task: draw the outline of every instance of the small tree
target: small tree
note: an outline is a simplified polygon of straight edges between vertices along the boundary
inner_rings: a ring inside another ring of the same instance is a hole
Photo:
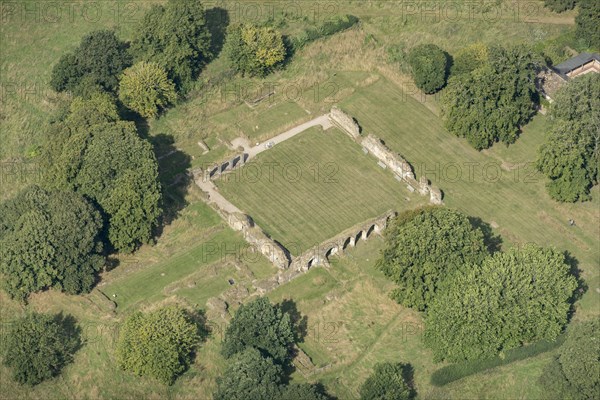
[[[3,363],[12,370],[13,378],[21,384],[34,385],[59,374],[62,368],[71,361],[80,344],[78,329],[73,323],[73,317],[64,318],[60,315],[53,315],[34,313],[29,313],[15,321],[8,331],[5,344],[6,351]]]
[[[568,10],[572,10],[575,6],[576,4],[576,0],[544,0],[544,6],[555,12],[560,13]]]
[[[444,288],[434,299],[427,313],[424,337],[425,343],[432,348],[436,360],[446,359],[452,362],[487,358],[497,356],[500,352],[539,340],[555,340],[566,324],[572,296],[578,282],[571,272],[564,255],[552,249],[547,249],[531,244],[520,247],[515,247],[504,253],[496,253],[481,264],[457,271]]]
[[[426,309],[438,291],[444,280],[466,264],[480,263],[487,254],[482,231],[474,228],[466,216],[457,211],[440,207],[428,207],[406,212],[399,215],[386,230],[384,251],[377,265],[380,270],[400,286],[392,292],[392,297],[402,305],[415,308],[422,311]]]
[[[413,398],[415,394],[413,390],[407,381],[406,376],[406,370],[408,366],[401,363],[381,363],[376,365],[373,372],[362,385],[360,388],[360,399],[363,400],[408,400]]]
[[[249,24],[232,25],[229,29],[225,46],[225,50],[230,62],[232,68],[243,75],[256,76],[264,76],[271,72],[277,65],[284,61],[286,54],[286,50],[281,33],[271,27],[259,27]]]
[[[79,46],[74,52],[63,55],[52,71],[51,84],[52,88],[57,91],[70,91],[81,95],[80,91],[86,91],[90,85],[96,84],[108,92],[115,92],[118,85],[118,76],[124,69],[131,65],[132,59],[126,44],[118,39],[114,31],[106,30],[92,32],[84,36]],[[83,88],[78,86],[84,82]]]
[[[431,94],[436,92],[444,86],[446,82],[447,70],[448,66],[446,53],[442,49],[435,45],[431,44],[418,45],[410,51],[408,60],[412,70],[413,78],[417,87],[426,93]]]
[[[576,28],[576,37],[588,46],[597,50],[600,49],[600,3],[596,0],[578,0],[579,12],[575,18]]]
[[[137,312],[130,316],[125,322],[121,330],[116,352],[118,366],[139,376],[146,376],[154,378],[166,384],[172,384],[179,375],[186,371],[193,359],[193,352],[200,340],[199,328],[186,311],[176,306],[169,306],[145,314]]]
[[[315,384],[304,383],[300,384],[291,384],[281,387],[281,395],[278,400],[327,400],[331,397],[326,393],[324,389],[320,384]]]
[[[288,359],[290,345],[294,343],[294,330],[289,314],[282,312],[280,308],[272,305],[266,297],[259,297],[251,302],[241,305],[226,330],[222,348],[223,355],[228,358],[250,347],[260,350],[280,363],[284,363]]]
[[[483,67],[489,60],[489,50],[487,46],[481,43],[477,43],[461,49],[454,55],[451,71],[452,76],[470,73],[476,69]]]
[[[575,324],[568,329],[566,342],[560,347],[558,357],[553,358],[552,362],[545,369],[540,381],[545,390],[545,394],[552,399],[569,399],[580,400],[596,398],[600,390],[600,323],[597,319]]]
[[[177,97],[175,90],[175,85],[168,79],[167,74],[157,63],[148,63],[142,61],[125,70],[121,79],[119,90],[119,98],[126,106],[137,112],[142,116],[146,118],[152,118],[156,117],[160,109],[164,108],[176,101]]]
[[[229,360],[223,376],[217,379],[217,389],[213,396],[214,400],[252,400],[279,399],[281,392],[280,388],[283,372],[281,366],[274,364],[273,359],[269,357],[263,357],[257,349],[251,348],[247,348],[242,352],[235,355]]]

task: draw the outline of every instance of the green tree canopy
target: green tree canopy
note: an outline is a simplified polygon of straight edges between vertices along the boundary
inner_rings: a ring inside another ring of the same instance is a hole
[[[468,218],[459,212],[451,209],[440,207],[427,207],[409,211],[400,214],[387,228],[385,236],[385,248],[377,265],[380,270],[400,286],[392,292],[392,297],[401,304],[421,310],[425,310],[435,296],[444,280],[466,264],[480,263],[487,254],[483,234],[480,229],[473,228]]]
[[[579,10],[578,14],[575,18],[576,28],[576,37],[588,46],[597,50],[600,50],[600,2],[596,0],[578,0],[578,4]]]
[[[536,70],[542,61],[525,48],[518,46],[506,48],[496,46],[488,49],[488,60],[484,65],[469,72],[456,75],[450,78],[441,98],[442,112],[447,129],[456,136],[463,137],[477,150],[488,148],[498,141],[510,144],[515,142],[522,126],[534,115],[537,98],[535,83]]]
[[[544,6],[555,12],[560,13],[568,10],[572,10],[575,6],[576,4],[576,0],[544,0]]]
[[[65,90],[80,94],[94,84],[110,92],[116,92],[118,85],[118,76],[124,69],[131,65],[132,59],[126,44],[118,39],[114,31],[108,30],[101,30],[92,32],[83,37],[79,46],[74,52],[63,55],[53,69],[50,83],[53,89],[60,92]]]
[[[470,73],[476,69],[483,67],[489,61],[489,48],[485,44],[479,43],[474,44],[461,49],[454,55],[451,71],[452,76],[458,75],[466,73]]]
[[[568,329],[566,342],[559,348],[559,353],[546,368],[540,379],[545,395],[552,399],[561,400],[580,400],[596,398],[600,392],[600,323],[597,319],[578,323]]]
[[[210,33],[206,25],[204,9],[200,1],[196,0],[170,0],[164,5],[155,5],[144,15],[137,28],[132,41],[132,51],[138,60],[155,62],[167,72],[168,76],[176,85],[178,89],[188,90],[201,71],[202,67],[210,56],[209,50],[211,39]]]
[[[380,363],[375,365],[373,373],[367,379],[360,387],[360,400],[408,400],[413,398],[415,394],[413,390],[407,381],[405,371],[408,366],[401,363]]]
[[[148,313],[137,312],[128,317],[121,329],[116,351],[117,361],[120,368],[140,376],[152,377],[166,384],[172,384],[178,376],[187,370],[193,359],[193,352],[200,342],[200,333],[198,325],[185,310],[177,306],[167,306]]]
[[[275,364],[270,357],[265,357],[256,349],[252,348],[248,348],[243,351],[235,355],[229,360],[224,373],[222,377],[217,379],[217,389],[213,396],[213,400],[255,400],[278,399],[280,398],[281,391],[280,387],[283,373],[281,366]]]
[[[21,384],[34,385],[38,384],[45,380],[58,375],[63,367],[72,361],[73,355],[80,346],[79,334],[73,318],[60,315],[53,315],[34,313],[29,313],[15,321],[8,330],[4,345],[6,350],[3,361],[6,366],[10,368],[14,379]]]
[[[436,92],[442,88],[446,83],[448,63],[446,53],[440,48],[433,44],[424,44],[415,47],[410,51],[408,60],[412,70],[413,78],[417,87],[426,93],[431,94]]]
[[[250,302],[241,305],[226,330],[222,348],[223,355],[228,358],[250,347],[258,349],[282,364],[286,361],[289,355],[290,346],[295,341],[293,325],[289,314],[283,312],[279,307],[272,305],[267,297],[260,297]]]
[[[589,191],[592,186],[598,183],[600,156],[600,75],[592,73],[573,79],[555,95],[555,100],[550,109],[550,120],[551,126],[544,144],[540,147],[537,166],[540,171],[551,179],[546,188],[551,197],[558,201],[571,202],[590,199]]]
[[[121,79],[119,90],[119,99],[129,108],[139,113],[142,117],[149,118],[153,118],[157,116],[159,111],[169,105],[175,102],[177,98],[174,84],[168,79],[167,74],[157,63],[151,62],[149,63],[142,61],[125,70]]]
[[[446,359],[452,362],[493,357],[506,350],[539,340],[555,340],[566,324],[572,296],[578,282],[570,271],[570,266],[566,264],[564,255],[555,250],[527,244],[504,253],[496,253],[481,264],[459,270],[434,299],[428,310],[424,335],[425,343],[432,348],[436,360]]]
[[[278,400],[327,400],[331,397],[326,393],[321,385],[317,384],[301,383],[303,384],[292,383],[281,388],[281,394]]]
[[[264,76],[271,72],[276,66],[283,62],[286,56],[286,49],[280,32],[271,27],[260,27],[249,24],[238,24],[229,27],[225,46],[225,51],[230,62],[231,67],[237,72],[251,76]]]
[[[126,252],[133,251],[138,244],[149,242],[162,212],[161,207],[162,198],[158,175],[157,161],[151,144],[138,136],[135,125],[131,122],[117,120],[116,110],[105,95],[97,95],[88,100],[76,99],[64,120],[58,123],[49,139],[50,145],[46,159],[49,166],[48,177],[56,186],[70,189],[87,196],[98,204],[108,217],[108,238],[113,247],[119,251]]]
[[[0,205],[0,270],[4,276],[3,285],[8,294],[13,298],[25,300],[30,293],[52,287],[73,294],[88,292],[94,285],[97,273],[104,264],[100,235],[103,224],[100,214],[80,195],[67,191],[47,191],[37,186],[31,186],[18,194],[15,198]]]

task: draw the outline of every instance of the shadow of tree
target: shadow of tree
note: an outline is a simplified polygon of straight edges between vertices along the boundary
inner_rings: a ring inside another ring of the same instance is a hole
[[[293,325],[294,332],[295,338],[295,343],[301,343],[307,335],[308,329],[307,316],[302,316],[298,309],[295,301],[291,299],[284,299],[278,306],[281,311],[288,314]]]
[[[205,14],[206,24],[211,36],[210,50],[211,54],[211,60],[217,58],[223,48],[225,41],[227,29],[230,23],[229,12],[225,9],[219,7],[216,7],[206,10]]]
[[[470,222],[473,227],[482,231],[484,238],[484,243],[486,246],[489,253],[493,254],[501,250],[503,241],[500,235],[495,234],[490,224],[477,217],[472,217],[468,217]]]
[[[61,339],[64,340],[64,347],[65,351],[59,355],[59,359],[57,365],[56,364],[57,369],[56,373],[67,364],[73,361],[74,354],[81,348],[83,344],[81,336],[82,330],[73,316],[69,314],[65,315],[61,312],[54,316],[53,320],[57,323],[61,331]]]
[[[579,262],[569,251],[564,251],[565,262],[570,268],[570,273],[576,278],[577,282],[577,287],[574,292],[571,298],[569,299],[570,307],[568,314],[568,320],[570,321],[575,312],[575,303],[580,300],[589,288],[586,282],[581,276],[581,272],[582,272],[579,268]]]

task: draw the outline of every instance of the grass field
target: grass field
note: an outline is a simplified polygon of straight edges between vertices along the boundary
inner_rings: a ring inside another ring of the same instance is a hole
[[[295,255],[334,236],[340,232],[370,218],[376,217],[391,209],[400,210],[415,207],[426,202],[425,198],[409,192],[405,184],[398,182],[390,172],[384,171],[378,166],[375,158],[362,152],[361,147],[338,129],[332,128],[325,131],[316,126],[292,138],[259,155],[244,167],[216,181],[223,195],[242,210],[252,216],[260,226],[276,240],[281,242]]]

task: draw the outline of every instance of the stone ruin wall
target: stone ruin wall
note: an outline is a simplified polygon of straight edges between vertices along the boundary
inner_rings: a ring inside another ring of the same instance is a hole
[[[412,192],[417,191],[422,195],[429,195],[429,200],[431,204],[442,205],[442,201],[443,195],[440,189],[431,185],[427,178],[423,176],[417,181],[410,165],[404,158],[395,153],[384,144],[382,140],[375,136],[370,134],[365,137],[361,136],[361,129],[358,123],[350,116],[336,107],[332,107],[329,116],[330,120],[337,126],[352,137],[356,142],[362,145],[365,153],[372,153],[379,161],[380,166],[390,169],[395,175],[398,180],[403,181],[407,184],[407,188]]]

